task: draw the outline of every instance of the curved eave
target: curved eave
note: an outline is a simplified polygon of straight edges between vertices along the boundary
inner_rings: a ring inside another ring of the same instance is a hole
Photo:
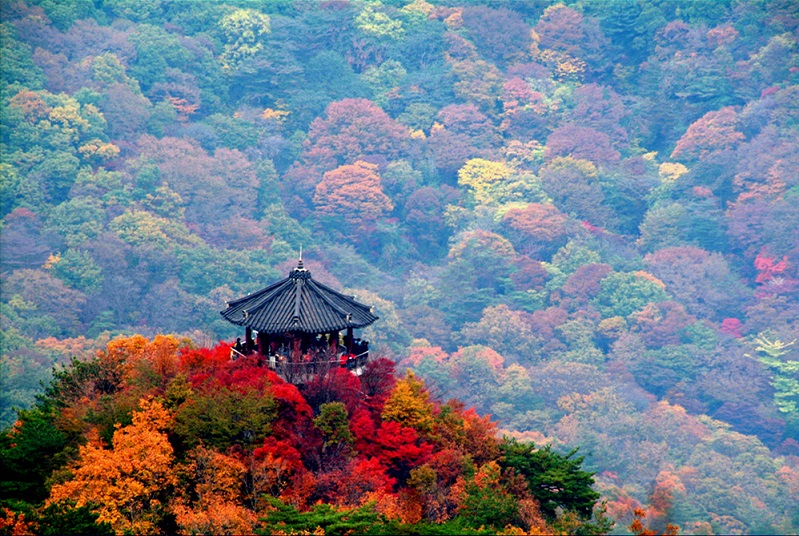
[[[371,313],[370,307],[311,279],[290,277],[257,292],[229,303],[228,308],[220,312],[224,318],[233,324],[249,327],[259,332],[268,334],[295,333],[305,333],[310,334],[340,331],[350,328],[362,328],[372,324],[379,318]]]

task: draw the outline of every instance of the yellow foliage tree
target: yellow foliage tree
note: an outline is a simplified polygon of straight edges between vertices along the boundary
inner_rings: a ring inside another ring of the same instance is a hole
[[[433,406],[429,399],[429,393],[425,390],[424,382],[416,378],[413,372],[408,370],[405,377],[397,382],[394,389],[385,404],[382,413],[383,420],[397,422],[404,426],[410,427],[421,432],[432,432],[434,422],[433,415]]]
[[[155,216],[145,211],[134,211],[125,212],[110,222],[109,229],[114,232],[124,241],[134,246],[149,245],[162,250],[179,246],[197,246],[202,244],[202,240],[191,233],[183,223]]]
[[[105,142],[98,139],[93,139],[78,148],[78,152],[85,158],[98,165],[118,157],[120,153],[119,147],[111,143]]]
[[[141,400],[141,410],[133,414],[133,423],[125,427],[119,427],[113,436],[113,448],[109,451],[91,443],[81,447],[79,459],[73,468],[72,479],[53,486],[48,504],[68,499],[75,501],[77,507],[96,504],[100,522],[109,522],[117,533],[151,534],[157,532],[157,524],[166,512],[166,498],[177,480],[173,465],[174,457],[173,450],[164,432],[172,417],[156,400]]]
[[[270,32],[270,17],[254,9],[238,9],[220,19],[219,26],[225,37],[226,42],[221,59],[223,66],[227,68],[237,67],[241,62],[255,55],[264,48],[264,39]]]
[[[671,162],[665,162],[660,165],[658,170],[661,181],[665,183],[673,183],[681,176],[688,172],[688,170],[683,164]]]
[[[458,184],[469,187],[473,193],[475,201],[479,204],[487,205],[495,202],[495,194],[498,186],[505,182],[510,178],[512,171],[508,166],[501,162],[495,162],[479,158],[468,160],[458,172]]]

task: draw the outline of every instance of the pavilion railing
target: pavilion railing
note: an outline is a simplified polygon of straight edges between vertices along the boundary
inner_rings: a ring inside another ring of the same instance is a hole
[[[289,383],[304,383],[317,376],[322,376],[336,368],[346,368],[359,376],[368,361],[368,351],[358,355],[348,355],[307,359],[296,361],[284,356],[269,356],[268,366]]]
[[[289,356],[287,351],[279,351],[263,357],[268,367],[273,370],[285,380],[290,383],[304,383],[315,376],[322,375],[337,367],[348,369],[357,375],[361,374],[369,359],[369,353],[368,349],[358,354],[340,353],[333,354],[327,349],[310,350],[303,354],[299,360],[294,360]],[[246,356],[245,354],[231,347],[231,359],[235,360]]]

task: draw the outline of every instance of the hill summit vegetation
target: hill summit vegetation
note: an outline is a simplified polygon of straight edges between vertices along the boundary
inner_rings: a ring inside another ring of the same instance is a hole
[[[0,443],[3,476],[0,498],[15,509],[6,508],[0,526],[4,532],[54,534],[86,533],[289,534],[507,533],[606,532],[612,524],[598,507],[591,474],[581,469],[582,458],[497,436],[496,424],[453,400],[443,403],[432,400],[422,381],[409,371],[397,380],[392,362],[382,357],[371,361],[360,376],[337,367],[299,388],[285,382],[254,356],[231,361],[229,344],[203,350],[183,345],[176,337],[158,336],[152,341],[136,336],[113,341],[91,361],[76,361],[59,373],[32,409],[21,411],[17,422]]]
[[[453,523],[465,530],[505,530],[478,512],[491,492],[518,530],[604,531],[585,503],[551,504],[524,465],[536,455],[589,474],[618,531],[665,530],[673,522],[686,534],[795,533],[799,530],[799,123],[799,4],[792,0],[270,0],[147,0],[3,0],[0,12],[0,422],[4,444],[3,507],[35,520],[91,520],[114,500],[67,505],[52,496],[82,495],[121,467],[102,460],[145,443],[164,469],[134,495],[146,520],[104,511],[101,523],[176,530],[194,516],[226,514],[267,532],[278,517],[299,531],[310,514],[329,532],[338,515],[399,525]],[[398,365],[400,383],[422,412],[386,417],[376,400],[316,399],[260,372],[239,380],[219,343],[242,335],[218,314],[228,302],[286,276],[301,251],[316,280],[372,306],[381,320],[361,333],[373,351]],[[446,427],[485,436],[491,454],[460,447],[469,464],[449,473],[431,461],[447,449]],[[285,479],[264,495],[232,484],[252,481],[250,461],[293,451],[301,453],[280,462]],[[134,346],[173,345],[164,369],[111,364],[134,359]],[[333,500],[331,489],[355,480],[356,469],[374,489]],[[218,356],[206,381],[181,358],[183,354]],[[277,424],[304,426],[308,444],[302,444]],[[390,499],[361,502],[366,493],[385,493]],[[209,473],[229,475],[228,485],[206,479]],[[280,420],[286,403],[300,416]]]

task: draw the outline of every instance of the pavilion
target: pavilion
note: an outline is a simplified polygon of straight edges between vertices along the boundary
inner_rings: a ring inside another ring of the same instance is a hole
[[[354,297],[342,294],[321,283],[314,281],[300,258],[297,267],[290,272],[288,277],[244,297],[228,302],[225,310],[221,311],[222,316],[231,323],[245,327],[245,342],[237,341],[231,352],[232,358],[254,354],[263,358],[273,370],[292,383],[305,383],[313,376],[328,370],[333,366],[343,366],[359,374],[368,359],[368,342],[354,337],[354,329],[366,327],[377,320],[370,307],[355,301]]]

